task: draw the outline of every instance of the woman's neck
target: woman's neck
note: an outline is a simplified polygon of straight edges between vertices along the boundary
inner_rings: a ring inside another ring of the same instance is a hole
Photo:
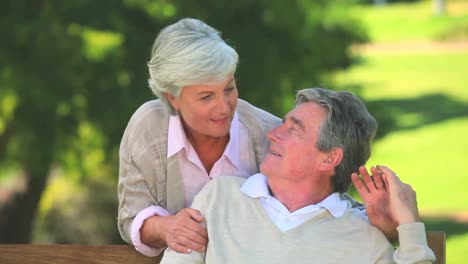
[[[192,133],[186,131],[187,138],[199,157],[208,174],[209,174],[215,162],[219,160],[223,154],[228,143],[230,138],[229,134],[223,137],[212,137],[200,134],[196,135]]]

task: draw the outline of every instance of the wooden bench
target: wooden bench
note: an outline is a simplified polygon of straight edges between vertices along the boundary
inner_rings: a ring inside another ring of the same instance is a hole
[[[146,257],[135,251],[133,247],[129,245],[95,245],[49,244],[45,245],[41,244],[0,244],[0,264],[17,264],[30,263],[43,264],[48,263],[60,264],[83,263],[112,264],[110,263],[135,264],[152,264],[159,263],[160,258],[152,258]],[[445,240],[446,242],[445,232],[441,231],[427,231],[428,244],[437,257],[436,264],[445,264]]]

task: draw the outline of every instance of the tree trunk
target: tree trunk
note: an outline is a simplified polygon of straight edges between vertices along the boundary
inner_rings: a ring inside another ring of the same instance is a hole
[[[374,4],[377,5],[385,5],[386,4],[386,0],[374,0]]]
[[[15,193],[11,198],[0,210],[0,243],[30,243],[34,221],[39,202],[46,185],[47,179],[48,169],[38,168],[27,170],[25,175],[27,180],[26,189],[23,193]],[[50,166],[43,166],[48,168]]]
[[[433,4],[434,12],[436,15],[441,15],[445,14],[446,11],[445,0],[433,0]]]

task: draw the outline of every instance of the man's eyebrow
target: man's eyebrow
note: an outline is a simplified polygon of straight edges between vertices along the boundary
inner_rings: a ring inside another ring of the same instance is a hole
[[[295,124],[299,126],[302,131],[305,131],[305,126],[303,122],[301,122],[303,121],[294,117],[290,117],[290,120]]]

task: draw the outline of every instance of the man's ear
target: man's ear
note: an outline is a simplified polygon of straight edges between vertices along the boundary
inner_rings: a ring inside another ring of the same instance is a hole
[[[321,163],[321,166],[323,170],[330,170],[330,169],[334,170],[341,162],[343,158],[343,151],[341,148],[337,147],[336,147],[324,155],[324,157]]]
[[[173,95],[169,93],[165,92],[163,93],[164,95],[168,100],[174,109],[177,111],[179,110],[179,106],[178,101],[174,95]]]

